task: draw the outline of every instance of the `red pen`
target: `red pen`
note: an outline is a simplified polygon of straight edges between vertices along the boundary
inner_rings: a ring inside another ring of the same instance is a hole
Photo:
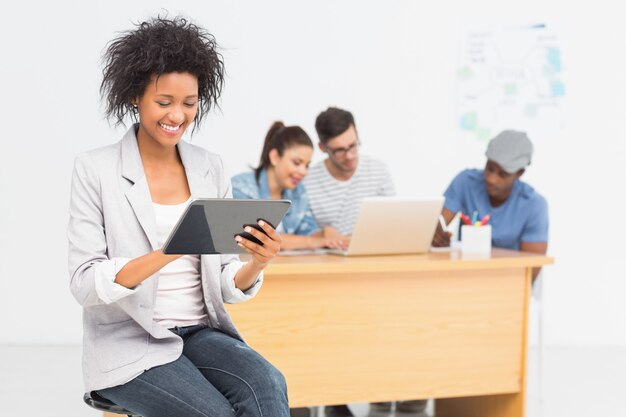
[[[481,221],[481,225],[486,225],[488,222],[490,218],[490,214],[487,214]]]
[[[470,220],[467,216],[462,213],[460,213],[461,220],[462,220],[465,225],[471,225],[471,221]]]

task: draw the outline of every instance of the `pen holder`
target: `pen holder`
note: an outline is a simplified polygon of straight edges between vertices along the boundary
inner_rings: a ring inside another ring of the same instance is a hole
[[[491,250],[491,244],[492,230],[491,225],[479,226],[463,225],[461,228],[461,250],[462,254],[490,254]]]

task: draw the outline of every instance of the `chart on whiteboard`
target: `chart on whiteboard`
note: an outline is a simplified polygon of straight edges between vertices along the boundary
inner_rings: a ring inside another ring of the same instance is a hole
[[[503,129],[525,130],[529,132],[546,131],[553,131],[562,127],[563,119],[563,102],[566,90],[563,75],[561,52],[557,35],[546,23],[498,28],[471,28],[464,31],[461,38],[458,77],[458,117],[461,134],[481,140],[488,140]]]

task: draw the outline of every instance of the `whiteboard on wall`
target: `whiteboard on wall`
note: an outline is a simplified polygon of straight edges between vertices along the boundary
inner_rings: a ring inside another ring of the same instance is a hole
[[[486,141],[505,129],[520,130],[537,134],[559,130],[563,124],[563,105],[566,89],[563,75],[562,52],[558,34],[552,25],[545,22],[503,26],[475,25],[466,27],[461,33],[459,45],[458,90],[458,126],[462,136]]]

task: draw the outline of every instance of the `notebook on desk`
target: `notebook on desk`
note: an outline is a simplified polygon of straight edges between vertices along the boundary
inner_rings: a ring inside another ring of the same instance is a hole
[[[364,199],[361,204],[352,236],[347,250],[327,250],[331,254],[347,256],[360,255],[377,255],[423,253],[428,252],[443,205],[444,201],[443,197],[428,199],[409,199],[382,197]]]

